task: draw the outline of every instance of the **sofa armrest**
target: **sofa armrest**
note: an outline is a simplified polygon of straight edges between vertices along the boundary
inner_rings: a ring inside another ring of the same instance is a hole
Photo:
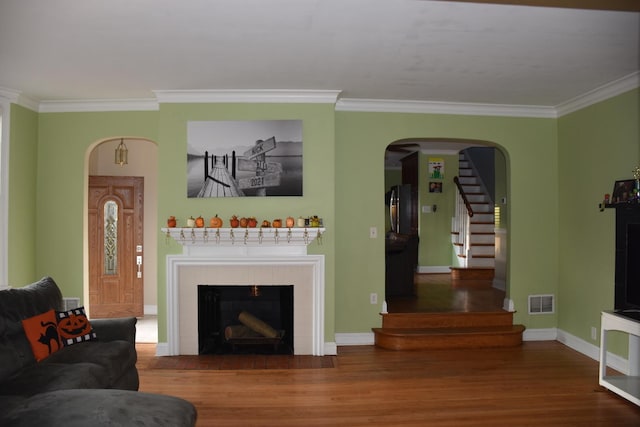
[[[128,317],[126,318],[91,319],[90,320],[91,324],[97,336],[98,340],[104,341],[125,340],[135,345],[136,327],[137,319],[134,317]]]

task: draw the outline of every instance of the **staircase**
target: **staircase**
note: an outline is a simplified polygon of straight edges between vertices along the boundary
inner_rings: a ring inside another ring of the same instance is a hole
[[[495,264],[495,222],[493,208],[493,204],[491,200],[464,154],[460,152],[459,159],[459,181],[473,212],[473,216],[468,215],[468,210],[461,196],[459,194],[456,209],[456,214],[452,221],[452,243],[458,258],[458,266],[451,267],[453,278],[458,279],[493,279]]]
[[[513,325],[513,312],[497,311],[495,312],[433,313],[387,313],[383,314],[382,328],[373,328],[376,346],[391,350],[471,349],[477,348],[515,347],[522,344],[522,336],[525,329],[524,325]]]

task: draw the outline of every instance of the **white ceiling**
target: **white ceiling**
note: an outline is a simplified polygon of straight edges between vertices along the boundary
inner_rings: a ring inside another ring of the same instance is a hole
[[[555,106],[639,71],[640,13],[414,0],[58,0],[1,0],[0,5],[0,86],[37,101],[154,98],[154,90],[270,89],[340,90],[342,99],[408,100],[546,106]]]

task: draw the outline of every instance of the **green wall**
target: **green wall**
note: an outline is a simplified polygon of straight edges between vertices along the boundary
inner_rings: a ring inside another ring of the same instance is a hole
[[[640,164],[639,105],[640,93],[638,89],[561,117],[558,121],[559,143],[558,157],[560,166],[559,175],[559,252],[560,258],[558,308],[558,327],[595,345],[599,345],[598,340],[591,340],[590,327],[600,328],[600,311],[613,309],[614,300],[615,210],[610,208],[601,213],[597,207],[607,193],[611,194],[615,179],[633,179],[632,169]],[[612,349],[626,349],[626,340],[620,340],[621,344]]]
[[[456,192],[453,177],[458,175],[459,165],[459,155],[428,154],[420,153],[419,160],[419,204],[420,208],[419,219],[419,235],[420,239],[419,266],[456,266],[455,253],[451,244],[451,219],[455,214]],[[444,162],[444,179],[430,179],[428,169],[429,158],[441,158]],[[429,184],[431,182],[442,182],[442,193],[429,193]],[[422,213],[421,207],[425,205],[430,206],[437,205],[436,211],[431,213]]]
[[[12,104],[10,114],[9,178],[8,237],[8,251],[10,255],[8,267],[8,276],[9,284],[13,286],[20,286],[38,279],[36,268],[36,192],[37,187],[36,178],[40,172],[36,163],[38,135],[38,114],[28,109]]]
[[[206,218],[217,214],[227,222],[232,215],[268,218],[317,215],[322,218],[327,231],[323,237],[321,246],[314,243],[308,247],[308,253],[325,255],[325,339],[330,342],[334,341],[335,326],[334,321],[334,247],[336,240],[334,204],[335,180],[334,113],[332,104],[163,104],[160,109],[159,120],[159,188],[158,211],[159,223],[164,225],[164,219],[171,215],[181,218],[202,215]],[[186,175],[187,121],[229,120],[273,120],[277,119],[303,120],[303,197],[231,198],[187,199],[186,194]],[[176,242],[168,244],[160,243],[158,250],[158,313],[160,320],[166,317],[166,254],[182,253],[182,249]],[[159,341],[166,341],[166,322],[160,321],[159,326]]]
[[[404,138],[465,139],[485,141],[489,144],[501,147],[507,152],[510,200],[510,244],[509,297],[514,301],[516,310],[515,321],[531,328],[551,328],[556,326],[556,315],[532,316],[527,314],[527,298],[528,294],[557,293],[558,257],[558,228],[557,205],[558,165],[556,156],[557,148],[556,119],[518,118],[397,113],[337,112],[336,116],[336,234],[340,239],[336,246],[336,331],[341,332],[365,332],[380,324],[379,306],[369,304],[369,294],[374,292],[384,296],[384,239],[369,239],[369,227],[376,226],[382,230],[385,222],[380,205],[384,192],[384,151],[388,143]]]
[[[370,226],[385,230],[385,211],[382,206],[385,189],[384,152],[388,143],[405,138],[471,139],[501,148],[506,160],[502,192],[506,195],[509,260],[507,291],[517,310],[514,320],[530,329],[556,327],[590,342],[590,326],[599,327],[599,312],[613,305],[613,211],[598,212],[597,205],[605,192],[610,192],[615,179],[629,178],[631,169],[639,164],[638,89],[557,119],[335,111],[331,104],[162,104],[158,112],[37,113],[12,105],[10,143],[10,279],[15,287],[49,274],[59,282],[65,295],[82,295],[83,282],[83,246],[82,235],[86,165],[89,150],[100,140],[116,136],[147,138],[158,143],[159,196],[157,214],[160,225],[171,214],[183,219],[191,215],[254,215],[263,217],[321,215],[328,230],[321,246],[311,245],[309,251],[326,255],[326,341],[334,341],[333,333],[365,333],[380,323],[380,305],[369,304],[369,293],[384,295],[384,235],[369,239]],[[304,196],[262,199],[186,199],[186,123],[191,120],[254,120],[303,119],[304,145]],[[182,252],[180,247],[161,238],[158,249],[159,339],[166,340],[165,255]],[[557,315],[527,315],[527,296],[531,294],[557,294]]]
[[[98,141],[117,136],[136,137],[157,140],[157,112],[84,112],[82,113],[41,113],[39,119],[37,166],[38,164],[36,206],[37,213],[36,224],[36,270],[39,276],[48,275],[54,278],[62,289],[64,296],[83,296],[83,229],[88,158],[91,149]]]

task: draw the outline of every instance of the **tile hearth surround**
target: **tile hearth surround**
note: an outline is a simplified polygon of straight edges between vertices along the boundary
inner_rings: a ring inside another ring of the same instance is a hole
[[[197,286],[201,284],[214,285],[258,285],[262,286],[277,285],[294,285],[294,354],[319,356],[336,354],[335,343],[324,343],[324,255],[306,255],[306,245],[292,246],[285,244],[271,244],[255,247],[238,244],[231,247],[225,245],[204,244],[200,245],[183,245],[183,254],[167,256],[167,345],[158,344],[158,355],[198,355],[197,306]]]

